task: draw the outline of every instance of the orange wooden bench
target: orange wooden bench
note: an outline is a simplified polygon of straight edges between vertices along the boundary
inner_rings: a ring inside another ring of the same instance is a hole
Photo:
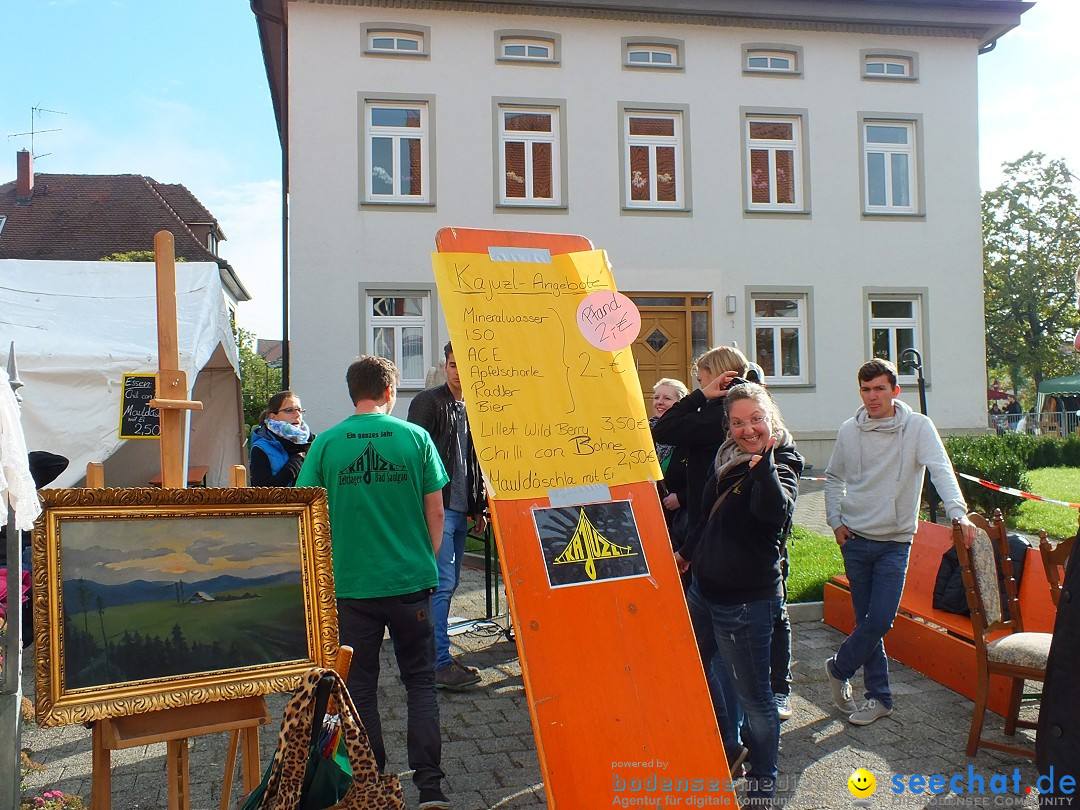
[[[914,669],[970,699],[974,699],[976,684],[976,658],[971,623],[968,617],[937,610],[932,607],[934,585],[943,553],[953,545],[951,527],[921,521],[912,546],[905,586],[894,626],[884,639],[888,656]],[[1056,614],[1042,567],[1039,548],[1028,548],[1019,594],[1024,630],[1052,632]],[[844,633],[853,631],[854,619],[847,576],[838,575],[824,586],[824,622]],[[1007,679],[993,678],[990,685],[989,708],[1003,717],[1008,704]]]

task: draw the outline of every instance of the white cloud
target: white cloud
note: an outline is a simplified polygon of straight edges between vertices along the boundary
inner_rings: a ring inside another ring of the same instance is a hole
[[[277,180],[215,187],[197,195],[218,220],[228,238],[219,248],[220,254],[229,261],[252,296],[252,300],[240,305],[238,312],[238,324],[263,338],[280,338],[282,322],[281,225],[281,185]]]
[[[1080,107],[1075,103],[1080,96],[1080,77],[1076,74],[1071,39],[1080,26],[1080,4],[1074,0],[1042,0],[1022,16],[1020,27],[1005,34],[994,51],[979,57],[980,105],[980,160],[983,189],[993,188],[1001,181],[1001,164],[1018,158],[1030,151],[1042,152],[1053,158],[1064,158],[1074,173],[1080,174]]]

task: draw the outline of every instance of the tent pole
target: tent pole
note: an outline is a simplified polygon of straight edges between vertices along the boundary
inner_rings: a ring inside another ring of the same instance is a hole
[[[14,510],[8,505],[6,510],[7,592],[7,624],[0,653],[3,657],[3,677],[0,683],[0,739],[11,740],[11,745],[6,747],[8,753],[0,756],[0,806],[18,807],[21,787],[21,725],[20,720],[22,697],[22,610],[21,533],[17,531]],[[8,359],[9,383],[17,398],[17,389],[23,385],[18,379],[15,361],[15,349],[12,341]]]
[[[22,668],[21,552],[20,533],[16,529],[14,512],[8,507],[7,512],[7,550],[9,563],[6,574],[8,599],[7,626],[3,641],[3,682],[0,688],[0,739],[10,740],[11,744],[6,747],[8,753],[0,757],[0,806],[18,807],[21,787],[21,734],[20,713],[22,698],[21,672]]]

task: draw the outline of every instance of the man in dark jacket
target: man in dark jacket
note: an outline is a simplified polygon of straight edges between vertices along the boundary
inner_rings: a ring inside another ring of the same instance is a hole
[[[451,599],[458,585],[469,517],[473,519],[476,532],[483,532],[487,525],[485,488],[469,430],[463,398],[463,390],[451,343],[444,346],[446,383],[423,391],[414,398],[409,407],[408,420],[425,428],[432,437],[450,479],[443,492],[445,518],[442,544],[438,557],[439,585],[432,599],[436,654],[436,685],[441,688],[464,689],[480,682],[478,670],[459,663],[450,654],[448,626]]]
[[[1036,766],[1040,774],[1036,784],[1040,797],[1040,807],[1080,805],[1080,799],[1074,795],[1075,785],[1062,783],[1062,776],[1076,777],[1080,772],[1080,723],[1077,719],[1076,707],[1080,699],[1080,680],[1076,675],[1080,660],[1080,554],[1074,550],[1067,562],[1049,654],[1036,735]]]

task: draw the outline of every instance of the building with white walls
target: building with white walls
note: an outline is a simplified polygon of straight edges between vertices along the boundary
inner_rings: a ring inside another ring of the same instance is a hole
[[[429,261],[438,228],[452,226],[583,234],[609,253],[619,287],[643,309],[643,330],[634,348],[644,391],[661,375],[689,380],[691,359],[711,345],[735,343],[766,370],[768,384],[810,462],[823,466],[839,423],[859,405],[854,371],[867,359],[915,348],[922,356],[930,414],[945,432],[985,427],[985,365],[978,160],[977,62],[1032,4],[1010,0],[540,0],[525,2],[407,0],[253,0],[285,156],[289,317],[288,376],[320,430],[349,412],[343,371],[358,352],[392,355],[404,372],[399,413],[438,361],[446,336]],[[918,409],[915,376],[903,377],[904,399]]]

